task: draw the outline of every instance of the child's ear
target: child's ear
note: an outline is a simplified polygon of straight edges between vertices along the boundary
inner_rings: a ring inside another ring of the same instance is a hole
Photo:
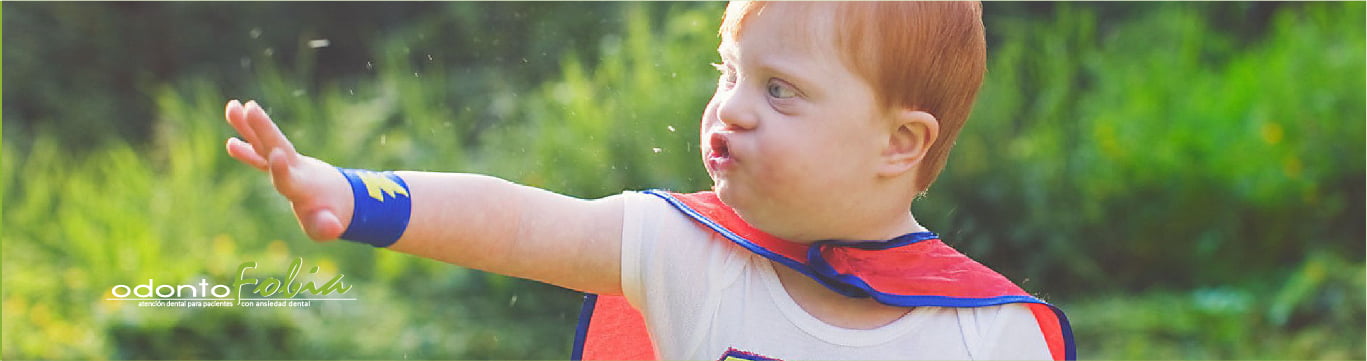
[[[938,120],[932,115],[926,112],[907,108],[894,110],[892,126],[887,145],[883,152],[878,174],[885,177],[895,177],[913,169],[925,156],[938,137]]]

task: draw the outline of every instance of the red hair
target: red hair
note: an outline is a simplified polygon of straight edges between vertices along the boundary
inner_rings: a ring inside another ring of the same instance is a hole
[[[935,116],[939,123],[939,134],[922,161],[915,186],[918,191],[925,191],[943,169],[954,141],[969,115],[986,71],[986,48],[981,3],[974,2],[884,2],[839,2],[819,5],[833,6],[835,15],[834,45],[847,67],[866,81],[874,90],[877,104],[886,108],[906,108],[923,111]],[[725,39],[738,39],[748,19],[758,14],[769,4],[762,2],[733,2],[728,5],[719,33]],[[816,3],[795,2],[784,5],[810,6]]]

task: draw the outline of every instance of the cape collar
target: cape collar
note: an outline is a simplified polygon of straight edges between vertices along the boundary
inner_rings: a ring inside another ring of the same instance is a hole
[[[935,233],[927,232],[910,233],[890,240],[869,242],[823,241],[808,245],[786,241],[750,226],[712,192],[682,194],[650,189],[646,193],[661,198],[689,217],[743,248],[802,273],[834,291],[849,297],[870,297],[883,304],[904,307],[936,306],[941,307],[978,307],[1017,303],[1027,304],[1037,320],[1054,360],[1076,360],[1076,351],[1070,324],[1062,310],[1031,295],[1005,277],[944,244]]]
[[[823,241],[808,245],[791,242],[773,236],[748,225],[732,209],[721,202],[714,192],[682,194],[651,190],[644,193],[660,197],[697,222],[745,249],[800,272],[836,292],[849,297],[870,297],[881,303],[904,307],[931,306],[958,307],[978,307],[1022,302],[1045,304],[1045,302],[1027,293],[1008,279],[944,244],[935,233],[927,232],[910,233],[887,241],[852,242],[848,241]]]

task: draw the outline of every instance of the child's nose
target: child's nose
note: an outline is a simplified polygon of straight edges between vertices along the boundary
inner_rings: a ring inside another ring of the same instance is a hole
[[[734,88],[729,91],[723,93],[717,94],[717,116],[722,123],[729,129],[754,129],[758,124],[758,118],[754,105],[754,101],[748,97],[742,89],[738,88]]]

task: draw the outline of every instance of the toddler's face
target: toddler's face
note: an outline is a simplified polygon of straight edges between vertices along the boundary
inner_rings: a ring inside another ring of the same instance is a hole
[[[833,18],[828,11],[814,11],[809,8],[796,9],[784,3],[772,3],[748,21],[737,39],[724,39],[719,48],[722,76],[701,120],[701,147],[703,160],[720,198],[751,224],[767,232],[794,241],[812,241],[834,237],[860,215],[860,197],[852,197],[849,191],[863,189],[875,179],[875,168],[892,127],[876,104],[872,88],[843,64],[832,39]]]

